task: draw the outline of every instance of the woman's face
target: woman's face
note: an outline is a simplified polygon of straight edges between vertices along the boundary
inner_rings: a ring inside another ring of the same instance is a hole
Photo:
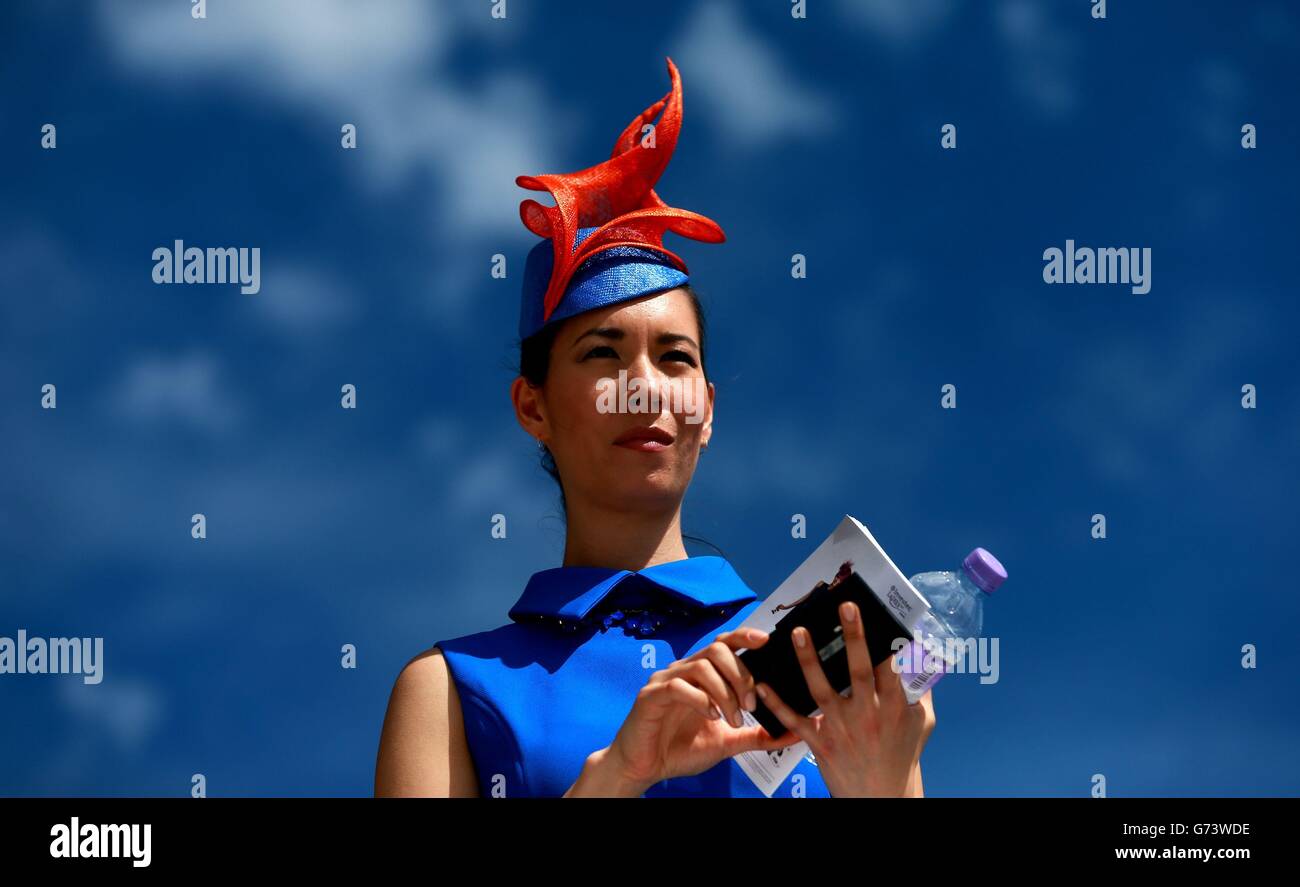
[[[519,377],[511,390],[520,423],[552,451],[570,509],[582,501],[614,510],[675,508],[680,502],[694,472],[700,450],[710,437],[714,389],[702,374],[698,324],[690,296],[680,288],[586,312],[565,320],[553,344],[546,383],[535,388]]]

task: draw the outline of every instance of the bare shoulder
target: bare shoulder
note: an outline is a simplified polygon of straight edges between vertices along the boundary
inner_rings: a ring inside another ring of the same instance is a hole
[[[384,721],[375,773],[375,796],[424,796],[449,797],[478,795],[477,781],[465,734],[460,700],[442,651],[435,646],[410,659],[395,680]]]
[[[394,695],[419,697],[428,693],[435,693],[442,696],[455,692],[454,683],[450,678],[449,668],[441,650],[436,645],[418,654],[408,661],[399,674],[394,685]]]

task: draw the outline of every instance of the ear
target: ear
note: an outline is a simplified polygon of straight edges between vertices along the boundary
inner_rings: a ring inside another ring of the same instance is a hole
[[[701,434],[701,449],[706,447],[711,436],[712,430],[712,423],[715,394],[715,387],[712,382],[708,382],[707,387],[708,403]]]
[[[533,385],[521,376],[517,376],[511,387],[511,396],[517,421],[529,434],[542,443],[547,443],[550,435],[550,429],[541,388]]]

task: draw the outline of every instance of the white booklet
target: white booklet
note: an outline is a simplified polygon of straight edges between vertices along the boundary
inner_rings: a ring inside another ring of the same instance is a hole
[[[929,603],[916,590],[880,546],[865,526],[847,514],[834,531],[741,625],[770,632],[795,604],[819,585],[833,583],[844,568],[848,569],[864,582],[901,626],[912,636],[919,621],[929,608]],[[806,742],[800,742],[772,751],[754,750],[734,756],[738,765],[769,798],[804,757],[816,762]],[[753,713],[742,710],[745,726],[759,725]]]

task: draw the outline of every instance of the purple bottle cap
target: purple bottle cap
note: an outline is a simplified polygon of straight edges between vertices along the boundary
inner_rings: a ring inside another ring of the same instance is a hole
[[[984,591],[991,594],[1007,579],[1007,572],[1001,563],[986,549],[980,547],[973,550],[963,561],[962,566],[975,584]]]

